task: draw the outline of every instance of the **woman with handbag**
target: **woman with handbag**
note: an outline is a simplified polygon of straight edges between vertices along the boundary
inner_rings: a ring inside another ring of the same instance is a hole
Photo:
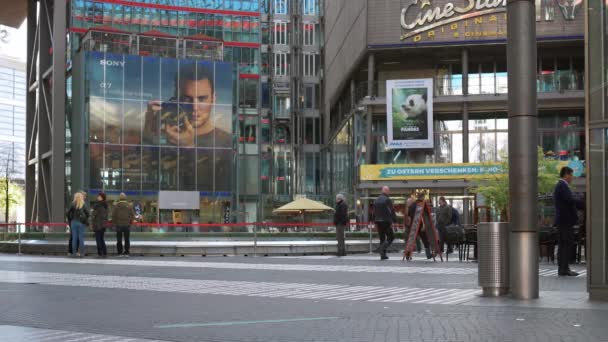
[[[105,224],[108,219],[108,206],[106,202],[106,194],[102,192],[97,195],[97,201],[93,205],[91,213],[91,227],[95,234],[97,249],[98,257],[103,258],[107,258],[107,248],[105,242]]]
[[[68,210],[67,217],[69,222],[72,242],[72,251],[75,252],[77,257],[84,257],[85,233],[86,227],[88,225],[89,217],[89,213],[85,203],[83,194],[77,191],[74,195],[70,209]]]

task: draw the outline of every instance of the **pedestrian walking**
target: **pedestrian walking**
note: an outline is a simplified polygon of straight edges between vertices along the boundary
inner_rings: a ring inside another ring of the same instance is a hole
[[[97,195],[97,201],[93,204],[91,214],[91,226],[95,234],[97,249],[98,257],[104,258],[107,257],[107,247],[105,241],[105,225],[108,219],[108,206],[106,200],[106,194],[102,192]]]
[[[451,224],[453,212],[452,213],[452,208],[447,202],[444,196],[439,198],[439,207],[437,211],[437,228],[439,232],[439,248],[442,253],[444,250],[444,245],[446,241],[447,233],[447,226]]]
[[[346,256],[345,237],[345,229],[349,222],[348,217],[348,206],[343,195],[339,193],[336,197],[336,203],[334,217],[334,224],[336,228],[337,247],[337,254],[340,258],[340,256]]]
[[[130,253],[130,227],[134,220],[135,214],[132,206],[127,201],[127,196],[122,192],[119,196],[119,200],[116,204],[112,214],[112,224],[116,227],[117,245],[117,252],[119,256],[129,257]],[[123,236],[124,238],[124,251],[123,248]]]
[[[88,208],[85,204],[84,197],[80,191],[74,194],[72,203],[66,215],[70,226],[72,252],[78,257],[84,257],[84,250],[85,242],[84,240],[86,227],[89,222],[89,218],[90,214]]]
[[[574,178],[572,169],[568,167],[563,167],[560,172],[560,179],[557,183],[554,190],[555,214],[555,224],[558,228],[559,237],[558,240],[559,247],[558,252],[558,272],[559,276],[578,276],[578,273],[571,271],[569,267],[569,263],[571,259],[572,247],[574,243],[574,226],[578,220],[577,209],[584,209],[584,203],[574,198],[569,186]]]
[[[390,190],[388,186],[383,186],[381,195],[375,200],[374,205],[375,222],[376,224],[380,240],[380,245],[376,251],[381,255],[381,260],[385,260],[389,259],[386,253],[394,239],[394,233],[391,225],[396,221],[396,213],[390,195]]]

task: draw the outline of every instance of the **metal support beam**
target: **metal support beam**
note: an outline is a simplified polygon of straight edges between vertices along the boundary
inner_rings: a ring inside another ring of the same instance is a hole
[[[35,144],[36,134],[34,133],[36,128],[35,124],[36,108],[36,89],[29,89],[26,95],[26,136],[25,195],[26,199],[25,203],[26,217],[26,221],[30,221],[35,218],[36,206],[35,194],[36,190],[36,164],[29,164],[35,150]],[[28,0],[27,33],[27,51],[26,76],[28,89],[33,80],[37,78],[35,65],[37,60],[36,53],[37,49],[36,44],[37,22],[36,18],[37,6],[37,0]]]
[[[539,297],[539,289],[537,227],[537,141],[537,104],[536,71],[537,60],[536,39],[535,4],[533,0],[508,0],[507,7],[508,34],[507,45],[508,86],[509,90],[508,106],[509,118],[509,181],[511,231],[510,252],[511,292],[516,299],[533,299]]]
[[[49,222],[51,218],[50,210],[51,206],[51,201],[49,200],[50,190],[47,186],[51,182],[50,162],[41,158],[41,152],[47,150],[51,144],[51,123],[49,119],[51,117],[50,108],[47,104],[50,99],[51,88],[51,84],[50,80],[44,78],[45,73],[52,65],[51,55],[52,47],[52,33],[50,30],[51,23],[49,22],[51,17],[48,13],[52,6],[52,0],[40,0],[38,20],[38,73],[37,77],[38,81],[38,91],[37,140],[38,146],[36,158],[38,158],[36,187],[37,199],[37,216],[35,219],[41,222]]]
[[[468,164],[469,160],[469,127],[468,123],[469,117],[469,105],[467,101],[468,91],[468,72],[469,56],[468,49],[464,48],[462,51],[462,59],[461,63],[462,75],[462,91],[464,100],[463,105],[463,118],[462,116],[463,122],[463,162]]]

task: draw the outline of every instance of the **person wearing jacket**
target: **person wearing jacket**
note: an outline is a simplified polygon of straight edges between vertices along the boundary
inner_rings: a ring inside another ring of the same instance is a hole
[[[72,203],[66,215],[70,228],[72,251],[78,257],[82,257],[86,254],[84,249],[85,243],[84,239],[86,227],[89,222],[89,218],[90,214],[88,208],[85,204],[85,201],[82,192],[78,192],[74,194]]]
[[[576,200],[573,196],[569,186],[573,179],[573,170],[568,167],[563,167],[560,172],[560,179],[556,185],[554,191],[555,213],[555,224],[558,228],[559,236],[558,263],[559,267],[558,272],[558,276],[578,276],[578,273],[571,271],[569,267],[569,261],[571,260],[572,246],[574,242],[574,226],[578,220],[577,209],[584,209],[584,202]]]
[[[112,224],[116,227],[117,241],[117,252],[119,256],[129,257],[130,241],[130,227],[136,217],[132,206],[127,202],[125,193],[121,193],[119,196],[119,200],[116,204],[112,214]],[[124,237],[124,254],[123,251],[123,235]]]
[[[446,228],[449,226],[452,220],[452,208],[447,202],[443,196],[439,198],[439,207],[437,211],[437,230],[439,231],[440,241],[439,240],[440,251],[443,252],[444,250],[444,245],[446,240],[447,232]]]
[[[98,194],[97,198],[97,202],[93,203],[91,214],[91,226],[95,234],[97,249],[98,257],[104,258],[107,257],[107,249],[104,237],[105,233],[105,224],[108,219],[108,206],[106,202],[106,196],[103,192]]]
[[[396,213],[392,201],[389,196],[390,192],[389,187],[385,186],[382,189],[382,194],[375,200],[374,205],[375,222],[376,224],[380,240],[380,246],[376,251],[381,254],[381,260],[386,260],[390,258],[385,253],[394,240],[394,233],[391,225],[396,221]]]
[[[345,229],[348,223],[348,206],[343,195],[339,193],[336,197],[336,204],[334,216],[334,224],[336,228],[337,248],[338,246],[337,255],[340,256],[346,256],[345,237]]]

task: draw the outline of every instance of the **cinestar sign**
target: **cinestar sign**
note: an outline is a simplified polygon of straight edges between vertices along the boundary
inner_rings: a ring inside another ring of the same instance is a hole
[[[489,15],[493,15],[497,13],[506,12],[507,0],[464,0],[461,5],[449,2],[439,6],[433,6],[430,0],[412,0],[401,10],[401,27],[408,32],[401,35],[401,40],[403,40],[419,35],[420,33],[435,29],[442,26],[473,18]],[[554,0],[556,5],[559,7],[565,20],[574,20],[577,10],[581,5],[583,0]],[[554,21],[553,1],[549,0],[535,0],[537,13],[536,16],[537,21]],[[541,8],[545,9],[544,17],[541,12]],[[490,21],[497,21],[494,16]]]

